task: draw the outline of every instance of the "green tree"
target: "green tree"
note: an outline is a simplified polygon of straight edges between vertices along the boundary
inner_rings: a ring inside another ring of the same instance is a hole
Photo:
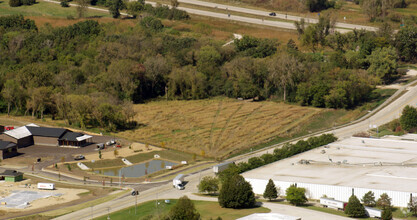
[[[17,7],[22,5],[22,4],[21,0],[9,0],[9,6],[12,7]]]
[[[113,18],[119,18],[120,16],[120,10],[122,10],[126,8],[126,6],[123,0],[109,0],[107,1],[106,2],[107,6],[109,9],[109,11]]]
[[[271,180],[273,179],[269,179],[268,184],[266,186],[265,190],[263,194],[263,197],[270,200],[271,201],[272,199],[276,199],[278,196],[278,192],[276,187],[273,181]]]
[[[140,12],[144,10],[144,6],[145,4],[144,0],[138,0],[136,1],[132,1],[127,3],[126,6],[128,14],[132,15],[135,19],[140,13]]]
[[[371,191],[368,192],[363,196],[362,201],[364,205],[370,207],[374,207],[376,204],[374,193]]]
[[[297,206],[305,204],[308,201],[306,196],[305,195],[305,188],[299,188],[294,185],[292,185],[286,189],[286,200],[290,202],[292,204]]]
[[[9,79],[4,83],[3,88],[1,93],[4,99],[6,100],[8,105],[7,109],[7,113],[9,116],[10,112],[11,106],[16,100],[17,96],[19,92],[19,87],[18,83],[15,80]]]
[[[77,5],[76,10],[77,10],[78,18],[82,18],[85,17],[88,10],[88,7],[90,3],[90,0],[76,0]]]
[[[240,173],[239,169],[236,164],[233,163],[229,165],[228,168],[222,171],[217,174],[220,181],[223,185],[225,183],[227,179],[235,175],[238,175]]]
[[[394,44],[399,56],[401,60],[414,62],[416,60],[417,56],[417,27],[413,25],[407,25],[407,26],[400,29],[395,36],[395,40]]]
[[[252,208],[255,204],[255,196],[253,192],[250,184],[240,175],[233,175],[226,180],[222,185],[219,195],[218,200],[221,207],[226,208],[232,208],[236,209],[243,208]]]
[[[99,159],[102,159],[102,153],[100,149],[99,152]]]
[[[216,177],[206,176],[205,177],[204,176],[200,182],[197,187],[200,193],[201,192],[214,193],[218,191],[219,189],[219,181]]]
[[[283,94],[283,100],[286,101],[287,97],[287,91],[290,89],[294,88],[294,87],[301,76],[303,71],[303,66],[297,58],[286,53],[282,53],[274,59],[270,59],[268,71],[269,70],[268,82],[277,89],[282,88]]]
[[[310,24],[309,26],[305,27],[305,22],[303,18],[300,22],[296,21],[295,24],[297,30],[302,44],[311,48],[313,52],[317,49],[318,45],[326,46],[326,38],[330,33],[331,29],[333,29],[335,24],[335,21],[328,15],[326,16],[320,16],[318,23],[314,24]]]
[[[408,204],[408,210],[414,214],[415,215],[417,215],[417,197],[415,196],[410,198],[410,202]]]
[[[197,212],[193,203],[187,196],[182,196],[177,202],[171,209],[169,213],[169,219],[174,220],[185,220],[183,219],[192,220],[199,220],[201,215]]]
[[[384,220],[392,220],[392,211],[391,207],[387,207],[382,210],[381,219]]]
[[[385,208],[389,208],[387,207],[391,208],[391,198],[385,193],[383,193],[377,201],[377,203],[376,203],[378,207]]]
[[[344,211],[348,216],[356,218],[366,216],[366,212],[364,207],[360,202],[358,198],[354,195],[352,195],[349,199],[348,203],[346,206]]]
[[[152,31],[153,32],[158,32],[162,30],[164,26],[163,26],[162,22],[158,19],[151,16],[147,16],[140,21],[140,25],[145,28]]]
[[[382,80],[382,82],[386,83],[391,81],[397,73],[398,64],[397,62],[398,60],[398,56],[394,48],[390,47],[385,47],[381,48],[378,48],[371,53],[371,54],[367,56],[366,60],[369,64],[369,67],[367,71],[371,74],[378,77]]]
[[[406,105],[408,106],[405,106],[402,112],[400,119],[401,128],[407,131],[412,131],[416,129],[417,127],[417,109],[413,107]]]

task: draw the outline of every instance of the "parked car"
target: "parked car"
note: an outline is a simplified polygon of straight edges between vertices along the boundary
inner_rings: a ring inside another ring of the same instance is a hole
[[[104,143],[101,143],[97,144],[97,149],[102,150],[100,149],[105,149],[105,147]]]
[[[122,146],[120,145],[116,145],[116,148],[122,148]]]
[[[74,159],[75,160],[81,160],[85,159],[85,156],[80,154],[80,155],[75,156]]]
[[[269,12],[269,16],[276,16],[276,13],[275,12],[271,12],[270,14]]]

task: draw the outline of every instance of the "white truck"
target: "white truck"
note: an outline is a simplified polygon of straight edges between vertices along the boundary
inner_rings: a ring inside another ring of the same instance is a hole
[[[226,162],[213,166],[213,171],[216,175],[217,174],[222,171],[228,168],[229,166],[230,165],[234,163],[235,162],[230,161],[232,162]]]
[[[37,186],[38,189],[53,190],[55,189],[54,184],[55,183],[38,183]]]
[[[340,210],[344,210],[344,209],[347,204],[346,202],[336,200],[328,198],[320,198],[320,203],[323,207],[327,207],[336,209]]]
[[[173,180],[173,187],[179,189],[179,190],[183,190],[185,188],[183,183],[184,181],[185,176],[184,174],[180,174],[176,176]]]
[[[382,216],[382,211],[378,209],[369,207],[364,206],[366,207],[364,207],[366,212],[369,217],[374,218],[381,218]]]

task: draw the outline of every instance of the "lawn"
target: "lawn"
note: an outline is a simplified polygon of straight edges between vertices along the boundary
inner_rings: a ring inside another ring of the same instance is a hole
[[[12,15],[21,14],[25,16],[54,17],[66,18],[69,16],[77,17],[76,7],[72,7],[64,8],[58,4],[50,3],[42,1],[39,1],[35,4],[30,6],[10,7],[9,4],[9,0],[2,0],[0,3],[0,15]],[[89,9],[87,13],[87,17],[110,17],[110,14],[105,12],[101,12]]]
[[[231,209],[221,208],[217,202],[199,201],[193,201],[197,210],[200,214],[203,220],[212,218],[214,219],[220,216],[224,220],[231,220],[235,219],[255,213],[268,213],[271,211],[268,209],[263,207],[259,207],[250,209]],[[139,204],[138,204],[135,216],[135,206],[130,207],[126,209],[116,212],[110,214],[110,219],[114,220],[135,219],[140,219],[144,217],[150,216],[154,216],[154,217],[166,215],[169,211],[172,206],[174,206],[177,200],[170,200],[170,204],[165,203],[161,200],[158,206],[155,201],[151,201]],[[107,215],[95,219],[97,220],[103,220],[107,219]]]

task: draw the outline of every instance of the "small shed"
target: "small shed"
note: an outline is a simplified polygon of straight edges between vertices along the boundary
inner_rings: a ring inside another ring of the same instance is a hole
[[[0,174],[1,177],[7,182],[17,182],[23,180],[23,173],[19,172],[15,170],[5,170],[4,172]]]
[[[18,154],[17,149],[17,144],[11,142],[5,141],[1,141],[0,139],[0,158],[1,160],[12,157],[16,156]]]
[[[2,139],[4,141],[8,141],[18,144],[16,145],[20,148],[32,145],[33,143],[33,138],[31,132],[24,126],[16,128],[15,129],[6,131],[2,134],[0,134],[0,139]]]

